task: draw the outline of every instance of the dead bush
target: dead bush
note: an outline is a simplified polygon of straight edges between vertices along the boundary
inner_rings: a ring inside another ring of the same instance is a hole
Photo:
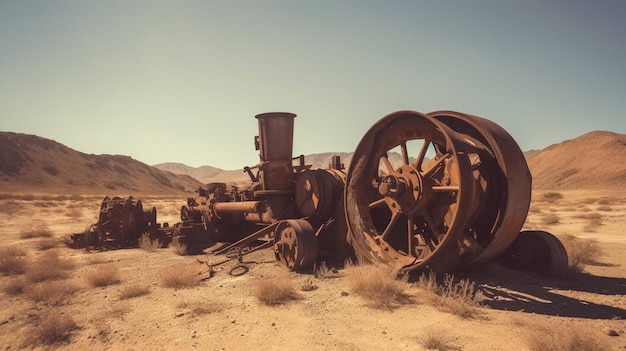
[[[187,288],[192,287],[198,285],[200,281],[198,273],[188,267],[184,266],[183,267],[173,268],[168,269],[162,272],[159,276],[159,285],[163,287],[176,289]]]
[[[542,200],[548,202],[555,202],[563,198],[563,196],[561,193],[557,192],[545,192],[542,196]]]
[[[26,285],[24,281],[20,279],[12,279],[7,282],[3,287],[3,291],[8,295],[13,295],[13,296],[22,294],[24,291]]]
[[[546,324],[533,324],[528,327],[528,332],[524,333],[527,345],[531,351],[598,351],[611,350],[610,346],[588,328],[577,327],[570,325]]]
[[[44,225],[39,225],[34,228],[35,229],[29,230],[23,230],[19,235],[21,239],[28,239],[38,237],[50,238],[54,235],[52,231],[48,229],[48,227]]]
[[[72,332],[79,328],[72,318],[66,315],[62,315],[51,313],[50,314],[40,319],[32,328],[25,346],[33,346],[37,345],[46,346],[53,346],[69,342],[71,338]]]
[[[316,278],[321,279],[326,279],[342,277],[341,276],[336,268],[329,268],[326,263],[324,261],[319,264],[319,266],[316,262],[314,265],[314,274]]]
[[[590,212],[592,213],[585,213],[580,215],[579,218],[581,218],[587,220],[587,221],[584,227],[584,230],[590,232],[595,232],[597,228],[598,227],[602,225],[602,217],[599,213],[595,212]]]
[[[54,280],[66,279],[69,275],[68,271],[74,268],[73,262],[67,259],[61,258],[58,250],[49,250],[44,252],[36,262],[28,267],[25,273],[25,278],[31,282],[38,282]]]
[[[560,222],[560,218],[557,214],[553,213],[549,213],[542,216],[542,223],[546,224],[547,225],[552,225],[557,224]]]
[[[15,246],[5,246],[0,248],[0,275],[14,275],[21,274],[25,272],[27,267],[27,262],[25,258],[26,252],[23,248]]]
[[[300,286],[300,290],[305,291],[312,291],[317,289],[318,287],[310,277],[308,277],[304,280],[303,280]]]
[[[145,295],[149,293],[150,293],[150,291],[148,287],[137,285],[128,285],[130,286],[126,286],[121,289],[119,298],[123,300],[124,300]]]
[[[138,241],[138,245],[140,249],[150,252],[156,252],[162,245],[159,239],[151,239],[149,234],[145,233],[143,234],[142,234]]]
[[[116,264],[110,263],[100,265],[96,268],[89,272],[85,277],[87,282],[90,286],[97,287],[102,287],[110,285],[120,283],[119,272],[119,268]]]
[[[584,239],[578,238],[572,235],[563,235],[558,237],[565,248],[568,255],[568,269],[572,272],[582,272],[586,264],[597,264],[599,258],[602,254],[602,252],[597,241],[592,239]]]
[[[41,302],[50,305],[59,305],[66,301],[68,297],[78,290],[78,288],[75,284],[64,281],[49,281],[29,285],[25,293],[26,298],[35,302]]]
[[[372,307],[380,309],[391,309],[411,302],[410,296],[405,293],[406,279],[399,279],[397,271],[385,266],[364,265],[353,267],[347,277],[347,282],[350,290],[369,301]]]
[[[452,351],[461,350],[462,348],[455,345],[454,342],[454,338],[450,336],[450,333],[439,329],[440,328],[429,328],[418,340],[422,346],[428,350],[448,351]]]
[[[261,279],[256,282],[253,290],[253,294],[262,304],[273,306],[283,304],[290,301],[299,299],[299,296],[296,292],[290,279],[285,275]]]
[[[169,244],[170,251],[171,250],[176,254],[182,256],[186,256],[188,253],[188,246],[185,244],[181,244],[177,242],[173,242]]]
[[[464,318],[476,318],[480,313],[478,309],[484,297],[481,291],[476,287],[475,283],[466,279],[456,282],[453,275],[445,274],[441,285],[433,274],[419,276],[418,285],[424,292],[421,296],[430,304],[443,311],[451,313]]]

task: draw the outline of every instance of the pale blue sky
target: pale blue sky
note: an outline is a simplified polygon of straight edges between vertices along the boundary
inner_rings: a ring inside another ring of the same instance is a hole
[[[149,1],[68,1],[0,0],[0,130],[44,136],[86,153],[128,155],[145,163],[182,162],[191,166],[210,165],[230,170],[259,162],[252,140],[257,133],[256,113],[282,111],[296,113],[294,154],[353,151],[365,131],[382,116],[398,110],[408,109],[426,112],[447,108],[491,118],[510,132],[524,150],[538,149],[599,129],[626,134],[626,0],[510,1],[506,0],[358,1]]]

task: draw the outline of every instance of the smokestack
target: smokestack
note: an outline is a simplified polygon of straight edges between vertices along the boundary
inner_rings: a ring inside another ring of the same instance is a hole
[[[261,183],[264,191],[277,191],[281,193],[292,191],[293,185],[292,151],[293,147],[293,134],[295,113],[274,112],[272,113],[266,113],[255,116],[258,120],[259,130],[260,170]]]

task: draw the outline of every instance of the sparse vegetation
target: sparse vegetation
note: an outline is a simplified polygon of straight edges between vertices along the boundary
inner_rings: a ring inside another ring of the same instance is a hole
[[[309,291],[316,290],[318,287],[310,277],[308,277],[304,280],[303,280],[300,286],[300,290],[305,291]]]
[[[50,238],[54,235],[52,231],[48,229],[48,227],[44,225],[39,225],[34,228],[35,229],[29,230],[23,230],[20,234],[20,238],[23,239],[28,239],[38,237]]]
[[[130,286],[126,286],[121,289],[119,298],[123,300],[124,300],[145,295],[149,294],[150,292],[149,288],[144,286],[136,285],[128,285]]]
[[[19,295],[23,293],[25,288],[25,284],[23,280],[19,279],[10,279],[3,287],[3,291],[8,295]]]
[[[272,306],[275,305],[279,305],[293,300],[297,300],[299,296],[296,292],[289,278],[283,274],[279,276],[258,280],[253,289],[253,295],[263,304]]]
[[[66,279],[69,275],[67,271],[73,269],[74,265],[72,261],[60,257],[58,250],[49,250],[42,253],[41,257],[33,264],[26,269],[25,276],[28,281],[33,282],[41,282],[45,281]]]
[[[437,328],[434,329],[432,328],[427,330],[423,336],[419,340],[420,344],[428,350],[449,351],[453,351],[460,350],[462,349],[454,344],[454,340],[448,333]]]
[[[385,309],[391,309],[411,302],[409,295],[405,293],[406,279],[398,279],[398,272],[388,267],[382,266],[365,265],[353,267],[348,275],[347,280],[350,290],[368,300],[374,308]]]
[[[58,305],[64,302],[66,298],[78,290],[78,288],[75,284],[64,281],[48,281],[29,285],[27,290],[25,292],[25,296],[29,299],[35,302],[42,302],[51,305]]]
[[[341,276],[336,268],[329,268],[326,263],[324,261],[319,264],[314,264],[314,274],[316,278],[320,279],[324,279],[337,278]]]
[[[171,250],[176,254],[182,256],[186,256],[188,253],[188,246],[185,244],[181,244],[177,242],[173,242],[169,244],[170,251]]]
[[[200,301],[195,301],[193,302],[187,301],[177,304],[177,308],[184,309],[189,309],[191,314],[194,316],[198,316],[206,314],[216,313],[222,311],[223,307],[219,304],[214,302]]]
[[[603,340],[599,338],[591,331],[588,328],[582,329],[578,327],[554,324],[546,325],[530,325],[528,333],[524,333],[528,347],[532,351],[602,351],[612,349]]]
[[[555,202],[563,198],[563,196],[561,193],[557,192],[547,192],[542,195],[542,200],[548,202]]]
[[[546,224],[547,225],[552,225],[557,224],[560,222],[560,218],[557,214],[553,213],[549,213],[542,216],[542,223]]]
[[[187,288],[192,287],[198,285],[200,281],[198,273],[188,267],[184,266],[177,268],[171,268],[162,272],[159,277],[159,285],[163,287],[171,288],[176,289]]]
[[[26,342],[27,346],[41,345],[44,346],[52,346],[65,343],[69,341],[73,331],[77,329],[77,325],[71,317],[65,315],[61,315],[50,313],[50,314],[40,319],[37,324],[32,327],[32,330],[29,334],[30,336]]]
[[[565,248],[568,255],[568,269],[572,272],[582,272],[586,264],[597,264],[598,260],[602,253],[598,243],[596,240],[588,239],[581,239],[571,235],[565,235],[558,237]]]
[[[115,284],[120,282],[119,273],[119,267],[112,263],[108,263],[97,266],[98,267],[90,272],[86,275],[86,280],[89,285],[95,287],[101,287],[110,285]]]
[[[138,246],[143,250],[150,252],[156,252],[162,245],[159,239],[151,239],[149,234],[145,233],[143,233],[139,239],[138,242]]]
[[[46,238],[48,239],[41,239],[36,242],[35,246],[39,251],[43,251],[58,247],[60,243],[60,241],[56,239],[50,238]]]
[[[15,275],[24,273],[26,271],[27,263],[25,257],[26,254],[25,250],[20,247],[14,246],[5,246],[0,248],[0,275]]]
[[[421,295],[427,302],[440,310],[454,314],[463,318],[474,318],[478,316],[479,312],[477,308],[481,306],[481,303],[484,297],[481,291],[476,287],[475,283],[466,279],[455,282],[453,275],[446,274],[441,284],[438,283],[434,274],[430,274],[421,276],[418,281],[418,285],[425,293]]]
[[[584,230],[588,232],[595,232],[597,228],[598,227],[602,225],[602,217],[599,213],[595,212],[590,212],[592,213],[586,213],[579,216],[580,218],[585,219],[588,221],[585,225]]]

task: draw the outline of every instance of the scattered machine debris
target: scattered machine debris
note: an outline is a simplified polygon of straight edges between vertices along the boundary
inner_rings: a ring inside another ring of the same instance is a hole
[[[249,175],[250,183],[244,187],[212,182],[199,189],[180,210],[180,222],[171,226],[157,223],[155,207],[145,210],[140,199],[105,198],[102,203],[98,223],[89,226],[85,232],[71,236],[75,246],[116,248],[136,246],[138,238],[146,232],[152,237],[200,251],[218,243],[225,243],[212,253],[236,257],[260,248],[272,247],[276,259],[292,270],[308,269],[317,261],[346,259],[352,257],[362,262],[391,264],[405,271],[428,269],[439,272],[446,272],[460,267],[487,262],[497,258],[512,267],[548,271],[567,263],[567,256],[560,242],[548,232],[536,231],[520,232],[528,212],[531,196],[531,175],[522,152],[512,137],[496,123],[480,117],[451,111],[441,111],[424,114],[412,111],[398,111],[381,119],[368,130],[358,145],[346,171],[338,155],[333,157],[327,169],[315,169],[306,164],[304,156],[292,157],[294,113],[268,113],[257,115],[259,134],[255,139],[256,148],[260,153],[260,163],[242,170]],[[392,163],[391,153],[398,153],[402,162]]]

